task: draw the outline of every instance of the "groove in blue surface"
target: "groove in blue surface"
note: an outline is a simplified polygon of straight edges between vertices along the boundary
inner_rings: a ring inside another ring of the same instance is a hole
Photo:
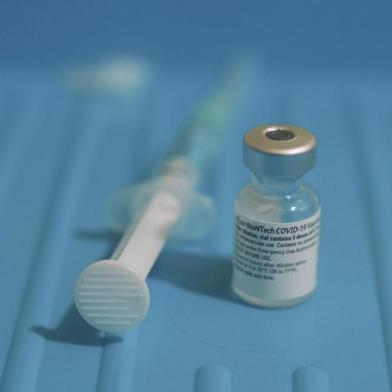
[[[8,129],[6,153],[1,156],[0,208],[4,223],[0,227],[0,235],[2,239],[2,253],[7,256],[8,263],[4,265],[1,277],[1,286],[8,294],[0,296],[0,305],[8,309],[7,316],[2,322],[2,349],[0,353],[0,366],[3,370],[7,353],[12,337],[16,316],[23,294],[32,259],[43,228],[44,219],[47,214],[47,203],[53,187],[41,182],[41,186],[37,186],[37,179],[53,180],[57,162],[58,150],[61,149],[64,134],[56,132],[57,121],[63,122],[66,118],[67,107],[63,100],[59,98],[58,103],[62,103],[61,110],[49,100],[51,90],[45,90],[41,83],[29,83],[19,86],[19,79],[13,81],[20,100],[12,101],[17,106],[11,110],[14,117],[8,124]],[[50,148],[41,151],[42,142],[41,137],[45,137]]]
[[[135,362],[137,361],[139,331],[139,327],[136,327],[135,329],[124,334],[122,340],[116,344],[108,345],[103,349],[97,382],[97,392],[124,392],[131,391],[133,386]]]
[[[293,373],[293,392],[330,392],[328,375],[321,369],[314,367],[303,367],[296,369]]]
[[[231,374],[229,370],[221,366],[215,365],[205,365],[198,369],[195,375],[195,381],[194,392],[231,392]]]
[[[80,187],[85,179],[90,147],[94,144],[93,132],[87,127],[81,131],[75,126],[68,135],[62,157],[58,174],[60,181],[56,186],[48,212],[46,230],[42,232],[43,236],[39,242],[36,257],[32,263],[15,327],[1,383],[1,389],[6,392],[31,391],[35,390],[41,362],[45,339],[34,331],[33,328],[40,325],[46,325],[50,321],[52,310],[55,305],[56,291],[61,282],[62,263],[67,262],[63,258],[67,245],[67,233],[72,225],[74,209],[79,196]]]
[[[392,245],[390,239],[392,228],[390,216],[392,193],[392,185],[390,168],[392,167],[390,148],[392,142],[391,133],[383,130],[392,119],[389,104],[390,84],[380,83],[368,86],[366,95],[361,91],[357,92],[358,121],[357,133],[359,133],[357,155],[364,157],[360,169],[360,180],[364,185],[363,199],[369,223],[368,227],[375,272],[376,285],[378,290],[383,331],[385,342],[385,351],[389,373],[389,383],[392,388],[392,288],[390,280],[392,276],[392,267],[391,263],[392,253]],[[372,113],[378,114],[372,117]]]

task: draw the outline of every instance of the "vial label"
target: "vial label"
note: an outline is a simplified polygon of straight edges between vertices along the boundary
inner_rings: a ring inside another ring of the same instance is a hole
[[[234,275],[233,282],[234,288],[253,297],[255,301],[259,299],[269,301],[291,299],[305,295],[313,290],[316,284],[316,270],[320,220],[320,210],[317,213],[305,220],[288,223],[274,223],[258,222],[241,215],[236,215],[235,234]]]

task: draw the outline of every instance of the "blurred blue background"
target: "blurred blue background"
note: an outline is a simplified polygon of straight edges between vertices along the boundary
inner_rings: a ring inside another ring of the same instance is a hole
[[[390,43],[392,28],[390,21],[392,6],[389,0],[368,1],[364,0],[330,1],[312,0],[288,1],[284,0],[268,1],[182,1],[178,0],[146,1],[127,1],[123,0],[105,1],[40,1],[36,2],[4,0],[0,6],[0,61],[6,65],[50,65],[83,60],[87,60],[107,54],[131,52],[166,67],[193,66],[208,66],[222,62],[236,51],[245,51],[260,55],[266,63],[276,68],[304,68],[308,71],[319,71],[332,72],[343,69],[347,72],[372,69],[376,72],[388,72],[392,62]]]

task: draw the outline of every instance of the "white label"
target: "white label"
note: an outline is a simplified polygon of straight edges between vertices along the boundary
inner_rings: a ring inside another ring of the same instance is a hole
[[[240,215],[236,215],[235,238],[234,271],[233,283],[236,289],[256,300],[259,298],[263,300],[284,300],[303,296],[313,290],[316,284],[316,275],[317,253],[319,236],[320,210],[315,215],[305,220],[288,223],[273,223],[257,222]]]

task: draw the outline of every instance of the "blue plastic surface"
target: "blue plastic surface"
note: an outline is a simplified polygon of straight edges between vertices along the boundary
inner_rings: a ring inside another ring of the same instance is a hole
[[[289,392],[292,388],[292,372],[299,367],[316,366],[327,374],[332,392],[388,392],[392,350],[392,275],[391,212],[390,203],[392,199],[390,114],[391,82],[360,77],[295,75],[290,77],[261,68],[259,75],[232,115],[222,155],[213,169],[204,178],[202,189],[217,200],[218,220],[213,236],[200,242],[173,246],[165,250],[150,275],[151,307],[148,316],[138,328],[122,336],[104,336],[86,325],[76,312],[72,303],[73,285],[80,270],[93,261],[107,257],[118,240],[105,230],[102,207],[109,191],[141,179],[165,152],[182,122],[213,85],[213,79],[195,71],[161,74],[146,93],[130,102],[75,96],[49,76],[3,73],[0,79],[0,233],[2,248],[2,271],[0,277],[0,366],[2,370],[1,392],[68,392],[191,391],[198,385],[197,392],[207,392],[215,381],[225,391],[225,375],[216,374],[223,367],[231,373],[233,392],[254,391]],[[230,291],[233,204],[236,193],[249,176],[242,162],[242,135],[245,130],[264,122],[292,122],[310,129],[316,134],[319,144],[318,166],[310,176],[319,192],[323,208],[318,289],[310,300],[294,308],[285,310],[261,310],[240,302]],[[205,365],[209,366],[203,380],[195,383],[196,370]]]
[[[303,367],[296,369],[293,373],[293,392],[329,392],[329,384],[328,375],[322,370],[315,367]]]

